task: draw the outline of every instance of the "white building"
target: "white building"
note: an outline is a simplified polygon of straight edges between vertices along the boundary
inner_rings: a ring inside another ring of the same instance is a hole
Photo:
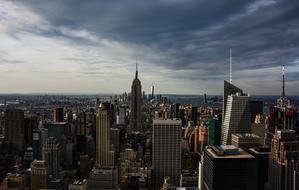
[[[238,93],[236,93],[228,96],[227,100],[225,117],[222,125],[221,138],[221,144],[224,145],[230,145],[231,143],[232,133],[251,133],[251,116],[249,102],[249,95]]]

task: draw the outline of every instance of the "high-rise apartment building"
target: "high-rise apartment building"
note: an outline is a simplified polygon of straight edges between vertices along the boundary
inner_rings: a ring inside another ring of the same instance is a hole
[[[167,176],[170,177],[170,183],[175,186],[179,186],[181,169],[181,121],[177,120],[165,119],[167,120],[160,119],[156,119],[158,120],[153,120],[153,128],[152,141],[153,145],[152,156],[152,162],[153,186],[157,187],[163,183],[163,179]]]
[[[60,161],[61,163],[60,157],[61,151],[60,153],[61,148],[60,145],[57,140],[53,137],[49,137],[46,143],[44,144],[43,149],[43,158],[48,169],[48,173],[50,178],[55,178],[59,176],[60,168]]]
[[[140,131],[142,130],[141,117],[141,113],[142,95],[142,88],[140,80],[138,78],[138,73],[137,64],[136,67],[136,71],[135,78],[133,81],[131,88],[131,103],[130,110],[131,108],[130,119],[130,129],[128,129],[132,132],[133,131]]]
[[[15,109],[7,109],[5,112],[5,134],[6,138],[12,145],[13,150],[19,152],[24,150],[25,146],[25,127],[24,112],[23,110]]]
[[[249,95],[247,95],[238,93],[233,95],[229,95],[227,98],[227,102],[226,107],[225,116],[222,127],[221,138],[221,144],[224,145],[230,145],[231,143],[231,134],[234,133],[251,133],[251,117],[249,103]]]
[[[34,160],[31,164],[31,190],[47,189],[48,187],[48,169],[46,165],[45,161],[41,160]]]

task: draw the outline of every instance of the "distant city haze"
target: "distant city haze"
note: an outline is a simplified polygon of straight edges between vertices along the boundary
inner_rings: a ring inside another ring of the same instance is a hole
[[[180,1],[176,0],[142,1],[110,1],[92,0],[87,2],[83,1],[62,1],[58,0],[44,1],[32,0],[24,1],[20,0],[10,1],[2,0],[0,4],[0,93],[29,93],[102,94],[130,92],[135,73],[135,63],[138,62],[139,77],[144,91],[148,94],[153,83],[156,94],[198,94],[219,95],[223,94],[223,80],[229,80],[230,48],[232,52],[232,83],[252,95],[281,95],[281,66],[285,64],[286,96],[299,95],[299,41],[299,2],[291,0],[260,0],[256,1],[242,0],[201,1],[195,0]]]

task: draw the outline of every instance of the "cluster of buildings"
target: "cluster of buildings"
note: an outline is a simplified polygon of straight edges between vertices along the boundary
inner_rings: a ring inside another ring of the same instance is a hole
[[[29,189],[33,190],[44,189],[70,190],[123,189],[187,189],[210,190],[226,189],[289,190],[297,189],[299,185],[299,121],[297,109],[292,105],[285,95],[283,74],[283,94],[271,108],[269,113],[265,113],[263,102],[258,100],[251,100],[250,95],[245,93],[230,82],[224,81],[224,94],[222,102],[222,108],[209,103],[208,97],[204,94],[204,102],[200,105],[190,105],[177,102],[172,102],[169,98],[154,94],[154,86],[151,87],[151,92],[147,97],[143,91],[136,67],[136,72],[131,88],[131,93],[102,98],[94,97],[68,97],[36,96],[32,100],[27,97],[18,99],[15,104],[5,104],[0,107],[0,162],[0,190],[13,189]]]

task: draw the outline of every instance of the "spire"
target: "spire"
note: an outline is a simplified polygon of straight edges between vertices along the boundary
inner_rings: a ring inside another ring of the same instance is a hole
[[[282,98],[285,98],[285,68],[286,67],[282,66],[282,74],[283,80],[282,93]]]
[[[232,85],[232,51],[230,47],[230,82]]]
[[[138,64],[136,59],[136,70],[135,77],[137,80],[138,76]]]

